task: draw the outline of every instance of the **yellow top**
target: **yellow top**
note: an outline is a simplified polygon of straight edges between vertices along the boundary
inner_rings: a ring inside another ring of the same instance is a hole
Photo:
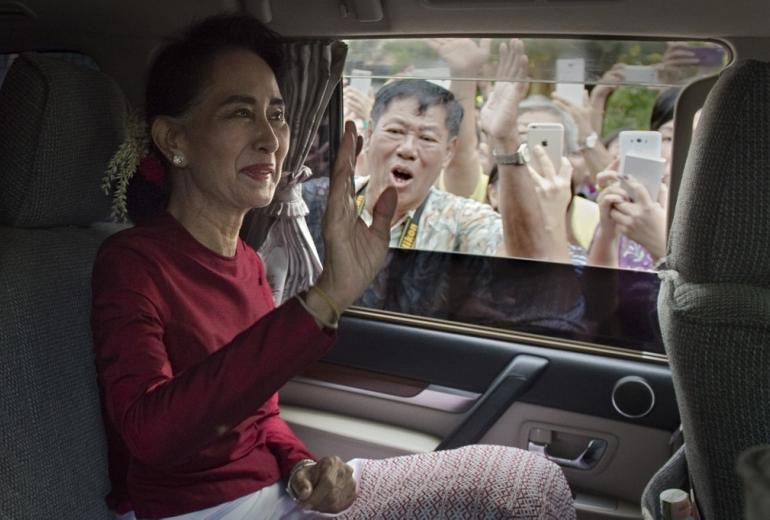
[[[588,250],[600,218],[598,205],[594,202],[582,197],[575,196],[573,199],[573,206],[571,222],[573,233],[579,245],[586,250]]]
[[[468,198],[469,198],[478,202],[485,202],[489,177],[482,173],[480,173],[478,182],[472,194]],[[438,189],[447,192],[444,180],[444,173],[443,170],[439,177],[437,185]]]

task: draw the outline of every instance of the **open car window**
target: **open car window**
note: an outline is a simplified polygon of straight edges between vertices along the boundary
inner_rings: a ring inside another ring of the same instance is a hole
[[[354,119],[361,133],[370,139],[382,114],[371,114],[378,92],[387,85],[407,79],[423,79],[453,92],[464,104],[465,116],[475,119],[472,147],[481,173],[471,190],[460,193],[444,168],[432,188],[433,204],[411,243],[406,231],[392,241],[388,264],[359,301],[358,312],[420,320],[424,324],[465,329],[474,333],[526,335],[529,339],[568,346],[641,351],[657,355],[664,354],[657,318],[658,271],[665,253],[666,190],[670,174],[674,104],[683,84],[720,71],[730,60],[728,49],[712,42],[684,42],[554,39],[522,39],[528,62],[528,74],[517,82],[526,85],[516,130],[523,142],[533,135],[531,124],[555,123],[563,127],[561,150],[572,166],[572,197],[566,213],[570,260],[564,263],[499,254],[500,247],[487,247],[487,235],[500,234],[499,223],[487,215],[500,211],[493,192],[497,181],[495,161],[481,118],[497,83],[511,80],[497,76],[501,44],[511,45],[508,38],[349,40],[340,110],[346,119]],[[603,190],[612,185],[621,186],[626,197],[609,210],[646,213],[629,224],[623,219],[623,231],[611,247],[615,259],[606,262],[593,252],[602,222],[600,205]],[[310,181],[304,189],[311,211],[307,219],[321,254],[323,249],[319,226],[323,211],[324,188]],[[466,240],[478,248],[459,246],[456,232],[449,241],[435,238],[456,225],[454,217],[472,212],[480,223]],[[357,186],[364,185],[380,164],[368,155],[366,141],[357,172]],[[385,129],[415,140],[417,146],[429,151],[430,139],[411,129]],[[647,191],[647,207],[640,207],[642,197],[624,183],[629,176]],[[455,212],[447,210],[456,200],[445,193],[476,201]],[[408,170],[394,172],[408,182],[418,175]],[[314,169],[321,178],[328,166],[318,165]],[[608,169],[617,175],[606,183]],[[469,139],[461,130],[458,139]],[[426,239],[426,227],[434,233]],[[596,149],[604,150],[598,161]],[[629,134],[652,131],[656,134]]]

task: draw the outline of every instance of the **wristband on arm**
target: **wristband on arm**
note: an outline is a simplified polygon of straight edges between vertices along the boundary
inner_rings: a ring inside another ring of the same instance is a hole
[[[293,499],[291,500],[297,501],[298,499],[292,487],[292,482],[297,473],[302,469],[306,467],[316,465],[316,461],[309,459],[303,459],[296,463],[293,467],[288,478],[286,489],[287,494]]]

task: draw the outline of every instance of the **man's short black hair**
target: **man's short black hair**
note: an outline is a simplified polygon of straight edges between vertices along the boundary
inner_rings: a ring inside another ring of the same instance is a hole
[[[399,99],[416,99],[418,106],[417,115],[423,115],[431,106],[443,106],[447,112],[445,124],[450,138],[458,135],[460,126],[463,116],[463,108],[450,91],[436,84],[420,79],[404,79],[385,84],[377,93],[371,112],[372,123],[376,126],[377,122],[392,101]]]

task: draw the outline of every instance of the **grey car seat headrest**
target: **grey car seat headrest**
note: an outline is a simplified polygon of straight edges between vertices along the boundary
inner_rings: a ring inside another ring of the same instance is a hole
[[[770,132],[770,64],[748,60],[735,64],[723,73],[708,97],[687,159],[670,236],[668,267],[678,272],[689,282],[731,283],[770,287],[770,172],[766,169],[770,161],[770,142],[766,139]]]
[[[124,138],[128,104],[119,86],[110,78],[100,72],[34,53],[19,55],[10,68],[0,91],[0,224],[14,227],[41,228],[89,224],[109,218],[110,200],[101,190],[101,180],[110,159]]]

